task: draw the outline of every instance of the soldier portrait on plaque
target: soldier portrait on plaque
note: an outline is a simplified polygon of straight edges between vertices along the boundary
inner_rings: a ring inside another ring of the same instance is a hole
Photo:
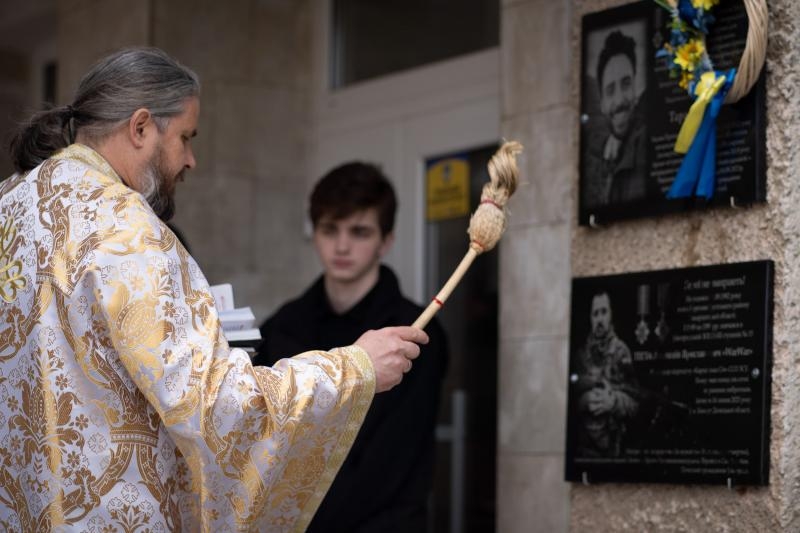
[[[768,474],[772,291],[773,264],[769,260],[653,271],[624,273],[573,278],[571,293],[565,463],[565,479],[590,484],[608,481],[730,483],[767,483]]]
[[[587,35],[587,57],[584,79],[585,98],[583,113],[585,139],[582,162],[584,181],[582,191],[584,206],[588,208],[630,203],[644,200],[649,194],[648,175],[648,135],[645,117],[645,91],[649,60],[646,56],[645,39],[645,21],[641,20],[596,30]]]
[[[586,341],[577,351],[575,363],[577,371],[577,403],[579,420],[577,454],[584,457],[607,457],[620,455],[628,422],[636,416],[639,406],[636,394],[638,387],[632,364],[631,352],[627,344],[617,336],[614,327],[610,294],[605,291],[598,291],[592,296],[589,319],[590,329]]]

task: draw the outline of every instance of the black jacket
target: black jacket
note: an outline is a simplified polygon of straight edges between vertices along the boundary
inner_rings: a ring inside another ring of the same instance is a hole
[[[435,446],[434,437],[441,387],[446,370],[447,358],[446,340],[441,326],[434,320],[425,328],[431,339],[401,383],[390,391],[376,395],[352,448],[309,527],[307,532],[408,532],[425,531],[427,519],[427,501],[431,486]],[[342,315],[336,315],[329,305],[322,276],[300,297],[284,305],[260,327],[263,340],[253,364],[270,365],[280,359],[313,349],[329,349],[353,344],[366,330],[392,326],[412,324],[423,309],[402,296],[396,276],[388,267],[382,265],[378,283],[359,303]]]

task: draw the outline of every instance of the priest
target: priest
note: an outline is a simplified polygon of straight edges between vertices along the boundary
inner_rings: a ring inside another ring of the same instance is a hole
[[[397,327],[364,333],[352,346],[303,353],[269,367],[253,368],[245,351],[228,348],[207,283],[197,264],[164,223],[174,213],[174,188],[196,164],[190,141],[196,134],[201,91],[196,74],[158,49],[140,48],[120,51],[99,61],[83,79],[71,104],[37,113],[18,133],[11,146],[17,173],[0,184],[0,460],[0,522],[8,531],[304,531],[348,451],[375,394],[397,385],[428,336],[417,328]]]

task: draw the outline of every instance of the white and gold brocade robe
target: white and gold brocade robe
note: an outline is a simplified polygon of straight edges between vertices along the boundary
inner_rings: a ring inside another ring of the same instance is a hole
[[[85,146],[73,144],[25,175],[15,175],[0,184],[0,531],[163,532],[167,531],[292,531],[305,529],[351,445],[374,394],[374,371],[366,354],[357,347],[311,352],[281,361],[272,368],[253,367],[245,351],[227,347],[205,276],[174,235],[161,223],[140,194],[126,187],[103,157]]]

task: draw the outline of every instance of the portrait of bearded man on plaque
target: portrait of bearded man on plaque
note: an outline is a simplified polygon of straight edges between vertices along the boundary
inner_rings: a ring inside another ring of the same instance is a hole
[[[585,60],[584,81],[584,101],[582,107],[585,141],[582,145],[582,173],[584,178],[581,192],[583,205],[587,208],[622,205],[643,200],[648,196],[648,136],[644,111],[644,95],[646,87],[646,67],[649,63],[644,47],[645,23],[640,21],[599,29],[587,35],[588,56]]]

